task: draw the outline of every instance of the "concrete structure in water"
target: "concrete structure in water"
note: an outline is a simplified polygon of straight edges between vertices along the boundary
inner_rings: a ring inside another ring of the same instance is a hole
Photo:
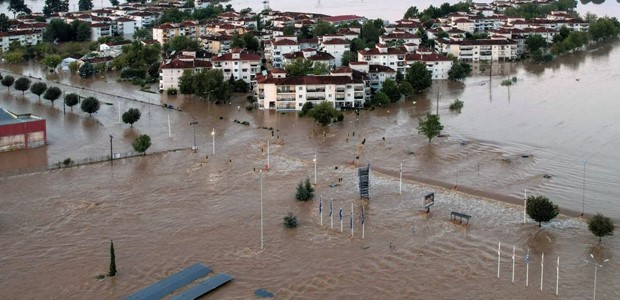
[[[5,109],[0,108],[0,151],[9,151],[27,148],[32,148],[44,146],[46,143],[46,120],[37,116],[30,114],[16,114]]]

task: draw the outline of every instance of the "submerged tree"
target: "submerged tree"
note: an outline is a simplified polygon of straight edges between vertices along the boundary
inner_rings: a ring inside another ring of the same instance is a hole
[[[427,113],[424,119],[420,119],[418,131],[423,134],[427,137],[430,144],[432,139],[440,134],[443,129],[443,126],[440,121],[440,117],[438,115]]]
[[[145,155],[145,153],[151,145],[151,139],[149,135],[143,134],[134,139],[133,143],[132,141],[132,146],[136,152],[143,153],[141,154]]]
[[[599,238],[599,244],[602,238],[609,235],[613,235],[614,229],[614,223],[610,218],[603,215],[598,213],[588,219],[588,228],[595,236]]]
[[[47,90],[47,86],[45,83],[41,82],[36,82],[31,85],[30,90],[33,94],[36,94],[39,98],[39,102],[40,100],[40,96]]]
[[[540,228],[542,222],[548,222],[555,218],[559,213],[559,209],[557,205],[556,205],[546,197],[542,196],[529,196],[527,199],[526,211],[529,216],[537,222]]]
[[[15,81],[15,85],[14,89],[22,92],[23,97],[26,91],[30,88],[31,83],[30,79],[29,79],[25,77],[20,77]]]
[[[64,99],[66,105],[70,107],[72,111],[72,107],[78,104],[79,102],[79,95],[74,93],[70,93],[66,95]]]
[[[115,254],[113,242],[111,239],[110,250],[110,264],[109,269],[108,276],[112,277],[116,275],[117,272],[116,267],[115,258]]]

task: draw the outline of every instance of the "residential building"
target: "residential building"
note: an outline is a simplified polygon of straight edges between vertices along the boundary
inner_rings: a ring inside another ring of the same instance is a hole
[[[342,57],[344,52],[350,50],[350,42],[340,37],[342,36],[336,37],[332,37],[324,36],[319,39],[319,50],[328,53],[335,58],[335,66],[337,67],[342,65],[341,60],[342,62]]]
[[[406,55],[405,60],[406,60],[407,68],[412,64],[416,62],[421,62],[425,64],[427,68],[427,70],[431,71],[431,75],[433,80],[441,80],[448,79],[448,73],[451,68],[453,63],[451,59],[444,55],[433,53],[411,53]]]
[[[404,47],[389,47],[384,44],[377,44],[375,48],[371,49],[359,50],[358,53],[358,62],[367,62],[371,65],[380,65],[389,67],[394,70],[404,72],[405,66],[405,56],[407,52]]]
[[[517,42],[511,40],[491,39],[468,40],[460,41],[456,41],[444,39],[439,39],[435,41],[437,51],[441,53],[451,54],[462,61],[487,61],[491,60],[495,61],[502,60],[513,60],[517,58]]]
[[[22,46],[29,45],[35,45],[42,41],[42,35],[41,31],[37,30],[29,29],[31,30],[18,30],[14,31],[0,32],[0,40],[3,53],[4,52],[8,51],[11,43],[15,42],[19,42]]]
[[[160,91],[166,90],[170,88],[177,89],[179,88],[179,79],[183,74],[185,70],[189,70],[193,72],[198,72],[203,69],[212,69],[212,63],[208,61],[196,59],[195,54],[187,53],[186,54],[162,64],[159,71],[160,78],[159,79],[159,87]]]
[[[10,151],[19,149],[40,147],[45,145],[47,140],[46,129],[46,120],[31,114],[16,114],[5,109],[0,108],[0,152],[5,151]]]
[[[237,48],[233,48],[229,53],[220,55],[211,59],[214,69],[218,69],[222,70],[224,79],[228,80],[231,76],[236,80],[242,79],[248,84],[252,82],[256,73],[260,72],[261,58],[259,55],[253,53],[249,53]]]

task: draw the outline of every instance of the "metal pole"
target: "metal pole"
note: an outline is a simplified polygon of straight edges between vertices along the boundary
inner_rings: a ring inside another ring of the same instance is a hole
[[[594,264],[595,264],[594,282],[594,283],[593,300],[596,300],[596,291],[597,275],[597,271],[598,265],[595,260]]]
[[[526,287],[529,286],[529,248],[527,252],[526,256],[527,254],[526,263]]]
[[[515,263],[515,245],[513,245],[513,249],[512,262],[512,283],[514,283],[514,279]]]
[[[214,127],[211,134],[212,134],[212,153],[214,156],[215,152],[215,141],[214,136],[215,138],[215,134]]]
[[[317,182],[317,155],[315,152],[314,159],[314,183],[316,186]]]
[[[269,171],[270,167],[270,142],[268,138],[267,145],[268,143],[267,152],[267,168]]]
[[[120,100],[117,100],[118,108],[118,115],[119,119],[118,124],[121,124],[121,113]]]
[[[526,224],[526,215],[527,199],[527,191],[525,188],[524,193],[524,200],[523,217],[523,224]]]
[[[113,136],[111,135],[109,135],[110,139],[110,160],[112,166],[113,164],[113,148],[112,144]]]
[[[558,255],[557,263],[556,272],[556,291],[555,295],[557,296],[558,295],[559,281],[559,263],[560,259]]]
[[[543,287],[543,283],[544,267],[544,253],[542,253],[541,260],[541,280],[540,289],[542,292]]]
[[[501,242],[499,242],[498,245],[498,263],[497,278],[501,277],[500,276],[500,271],[501,255]]]
[[[196,141],[196,137],[195,126],[198,122],[194,121],[192,122],[190,122],[191,127],[192,125],[193,131],[194,142],[193,149],[195,153],[197,149]]]
[[[436,115],[439,116],[439,99],[440,95],[439,88],[439,84],[437,87],[437,91],[436,108]]]
[[[582,197],[582,210],[581,215],[583,218],[585,211],[585,186],[586,182],[585,179],[586,171],[586,167],[587,161],[584,161],[583,166],[583,178]]]
[[[262,171],[261,171],[259,176],[260,176],[260,187],[261,207],[261,250],[264,249],[264,235],[263,208],[263,180]]]
[[[167,116],[168,124],[169,138],[171,138],[171,127],[169,114],[169,112]]]

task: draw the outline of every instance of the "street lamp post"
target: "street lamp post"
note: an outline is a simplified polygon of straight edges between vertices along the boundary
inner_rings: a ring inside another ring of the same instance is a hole
[[[261,209],[261,238],[260,236],[261,242],[261,250],[264,249],[264,236],[263,209],[263,178],[262,169],[260,172],[260,189]]]
[[[314,163],[314,183],[316,186],[317,182],[317,157],[316,153],[315,153],[313,161]]]
[[[583,164],[583,176],[582,195],[582,210],[581,215],[583,218],[585,211],[585,186],[586,182],[585,179],[586,171],[586,167],[587,161],[584,161]]]
[[[603,266],[602,264],[598,264],[595,259],[592,253],[590,256],[592,259],[592,261],[586,260],[584,262],[593,263],[595,266],[594,281],[593,294],[593,300],[596,300],[596,295],[597,277],[597,270],[600,266],[601,269]],[[609,259],[606,259],[602,262],[604,263],[609,261]]]
[[[440,88],[438,84],[437,91],[436,108],[436,115],[439,116],[439,100],[441,93],[439,92],[439,88]]]
[[[215,134],[214,127],[211,133],[212,137],[212,153],[214,156],[215,152]]]
[[[194,121],[189,123],[192,127],[193,129],[193,136],[194,144],[192,149],[193,149],[195,153],[197,149],[196,138],[195,125],[199,124],[198,123],[197,121]]]
[[[110,160],[112,166],[113,164],[113,143],[112,145],[113,136],[111,135],[109,135],[110,139]]]

